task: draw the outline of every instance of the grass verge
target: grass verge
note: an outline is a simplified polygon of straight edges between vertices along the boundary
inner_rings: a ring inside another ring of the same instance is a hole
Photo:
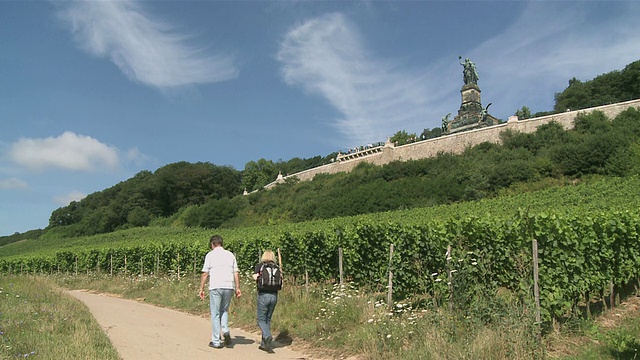
[[[328,284],[305,287],[287,286],[280,294],[272,325],[279,342],[314,357],[320,358],[369,360],[388,359],[499,359],[625,360],[638,359],[640,326],[640,297],[631,297],[620,306],[591,321],[579,321],[540,338],[528,311],[505,295],[484,299],[474,299],[465,310],[431,306],[429,301],[424,299],[394,303],[389,309],[382,294],[363,293],[351,285],[342,286]],[[0,335],[3,359],[34,356],[45,359],[77,358],[90,359],[117,359],[106,337],[89,315],[86,308],[56,288],[60,286],[71,289],[89,289],[133,299],[198,315],[208,316],[208,302],[199,300],[196,293],[199,280],[195,277],[128,277],[91,274],[82,276],[2,277],[0,300]],[[242,284],[244,296],[232,302],[230,321],[233,327],[256,333],[255,314],[256,293],[252,282],[247,275]]]
[[[92,359],[101,360],[118,359],[117,351],[112,347],[107,336],[93,318],[86,307],[57,288],[53,282],[46,278],[27,276],[10,276],[0,275],[0,358],[5,359],[23,358],[52,359]]]
[[[479,316],[473,316],[425,305],[424,301],[394,303],[390,310],[382,295],[363,293],[349,284],[342,286],[329,284],[324,286],[315,284],[307,289],[303,286],[288,286],[280,293],[272,325],[277,341],[312,356],[339,359],[349,358],[366,360],[389,359],[526,359],[543,358],[544,351],[537,346],[536,329],[529,325],[533,322],[528,313],[522,311],[522,307],[510,303],[504,298],[493,299],[489,302],[475,302]],[[198,279],[192,276],[183,278],[146,276],[133,278],[113,277],[107,275],[51,276],[62,287],[88,289],[114,294],[199,315],[208,315],[208,301],[201,302],[197,297]],[[232,302],[230,318],[231,326],[258,333],[255,317],[256,301],[255,286],[248,276],[243,276],[243,297]],[[496,301],[502,304],[497,308]]]

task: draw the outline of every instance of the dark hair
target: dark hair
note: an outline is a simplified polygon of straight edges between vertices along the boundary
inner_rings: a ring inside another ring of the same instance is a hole
[[[219,235],[213,235],[210,239],[210,247],[224,246],[223,245],[223,240],[221,236]]]

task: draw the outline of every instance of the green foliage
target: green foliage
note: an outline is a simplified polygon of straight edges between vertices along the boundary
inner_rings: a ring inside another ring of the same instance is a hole
[[[630,177],[626,179],[599,181],[594,183],[451,206],[444,206],[332,219],[323,221],[239,229],[217,230],[225,239],[225,246],[236,254],[241,269],[251,269],[261,250],[281,248],[284,268],[288,275],[301,281],[307,274],[312,282],[338,278],[338,248],[342,249],[345,274],[357,284],[377,292],[385,292],[389,268],[394,272],[394,296],[399,299],[420,295],[432,297],[441,304],[451,298],[454,306],[485,313],[482,321],[491,322],[493,310],[475,301],[494,296],[498,288],[507,288],[523,299],[530,298],[531,240],[537,239],[539,252],[541,300],[544,319],[563,318],[571,313],[585,293],[596,299],[609,281],[621,287],[640,276],[640,216],[638,212],[640,177]],[[125,273],[196,273],[206,252],[210,229],[137,228],[87,238],[39,240],[26,241],[5,246],[0,261],[0,271],[5,273],[74,272],[105,271]],[[450,283],[451,287],[439,287],[433,274]],[[394,252],[389,263],[389,248],[393,244]],[[448,245],[453,250],[446,256]]]
[[[404,145],[409,143],[414,142],[418,139],[415,133],[408,134],[405,130],[402,130],[397,132],[390,138],[390,141],[398,146]]]
[[[36,239],[40,237],[43,232],[43,229],[35,229],[37,230],[32,230],[22,233],[17,232],[12,235],[6,236],[0,236],[0,246],[10,244],[18,241],[30,239]]]
[[[183,224],[188,227],[198,227],[212,229],[217,228],[226,221],[236,216],[237,210],[236,206],[229,199],[225,198],[224,199],[214,200],[209,200],[206,204],[189,207],[185,212],[183,216]]]
[[[518,117],[519,120],[522,120],[531,118],[531,112],[529,108],[525,106],[522,107],[522,108],[516,111],[514,115]]]
[[[277,171],[273,161],[262,158],[257,161],[251,161],[246,164],[242,176],[242,187],[248,191],[260,189],[274,180],[278,172]]]
[[[98,234],[139,226],[147,226],[154,218],[171,216],[182,208],[193,205],[201,205],[205,203],[235,196],[240,193],[240,173],[230,167],[213,165],[209,163],[195,163],[179,162],[161,167],[154,173],[144,170],[128,180],[105,190],[91,194],[79,201],[53,211],[46,232],[52,234],[46,236],[74,236]]]
[[[563,92],[555,94],[555,99],[554,112],[563,112],[567,110],[576,110],[640,98],[640,60],[627,65],[622,71],[616,70],[599,76],[590,81],[582,82],[574,77],[569,81],[569,85]]]
[[[612,355],[613,355],[617,358],[626,359],[632,359],[637,358],[640,351],[640,341],[632,334],[628,333],[624,328],[620,330],[614,330],[607,334],[606,341]]]
[[[423,131],[420,136],[420,140],[425,140],[435,138],[442,136],[444,132],[441,126],[436,128],[432,128],[431,130],[425,129]]]
[[[505,131],[501,134],[502,145],[484,143],[469,149],[462,155],[440,154],[433,158],[390,163],[384,166],[361,165],[350,173],[316,176],[312,182],[300,182],[290,179],[269,192],[261,191],[263,186],[275,180],[278,173],[285,175],[330,162],[335,155],[275,162],[264,159],[247,163],[243,172],[206,163],[191,164],[182,162],[165,166],[155,172],[143,171],[127,181],[56,210],[52,213],[46,237],[63,237],[102,233],[151,224],[183,226],[231,227],[287,223],[379,212],[479,199],[495,196],[505,189],[515,187],[526,190],[525,184],[542,183],[545,178],[563,179],[597,175],[626,176],[640,172],[640,115],[637,109],[629,109],[611,121],[603,113],[579,114],[575,121],[575,130],[565,130],[559,123],[551,122],[528,134]],[[638,87],[634,82],[639,72],[640,62],[631,64],[612,81],[615,85],[605,87],[607,76],[599,77],[594,83],[615,93],[624,93],[619,88],[634,89]],[[391,140],[401,145],[416,140],[416,135],[399,130]],[[440,136],[442,129],[436,128],[422,133],[420,139]],[[571,92],[591,86],[572,78]],[[519,116],[530,116],[530,110],[525,106],[518,111]],[[232,204],[206,205],[212,200],[214,204],[226,197]],[[239,195],[244,187],[247,191],[260,190],[246,197]]]

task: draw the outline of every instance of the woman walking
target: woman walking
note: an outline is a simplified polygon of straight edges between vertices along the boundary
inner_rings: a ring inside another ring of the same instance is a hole
[[[261,330],[262,334],[261,343],[258,349],[271,353],[273,352],[273,340],[270,328],[272,316],[277,302],[278,292],[282,286],[282,277],[281,270],[275,262],[275,257],[273,251],[267,250],[262,254],[260,262],[255,267],[253,278],[256,280],[258,293],[257,298],[257,323]]]

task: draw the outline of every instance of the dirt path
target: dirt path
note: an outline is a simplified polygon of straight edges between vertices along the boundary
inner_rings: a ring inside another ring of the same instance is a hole
[[[208,347],[211,331],[210,319],[120,298],[75,290],[68,293],[86,304],[94,317],[107,334],[122,359],[127,360],[149,359],[160,360],[186,359],[190,360],[209,359],[240,360],[253,359],[311,359],[310,357],[297,353],[285,347],[276,346],[274,355],[258,350],[259,336],[234,329],[231,332],[233,344],[231,348],[215,349]]]

